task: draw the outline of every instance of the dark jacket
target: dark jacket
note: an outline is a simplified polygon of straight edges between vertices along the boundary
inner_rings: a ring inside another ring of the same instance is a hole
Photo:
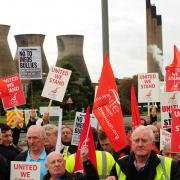
[[[133,154],[129,156],[125,156],[124,158],[118,160],[117,163],[119,164],[122,171],[126,176],[126,180],[154,180],[154,179],[156,175],[156,167],[159,165],[160,161],[160,160],[156,154],[152,151],[147,165],[145,166],[143,170],[139,171],[137,171],[134,165],[135,155]],[[178,162],[172,161],[171,168],[171,175],[170,180],[180,180],[180,167]],[[115,166],[112,168],[111,175],[118,177],[117,176],[117,174]]]
[[[99,178],[97,173],[94,167],[90,161],[89,160],[83,163],[83,165],[84,169],[86,174],[80,173],[81,172],[73,173],[69,173],[66,171],[64,175],[60,177],[61,179],[62,180],[98,180]],[[44,179],[42,180],[49,180],[51,176],[49,172],[44,176]]]
[[[10,176],[9,167],[5,158],[1,153],[0,155],[0,180],[9,180],[10,179],[9,174]]]

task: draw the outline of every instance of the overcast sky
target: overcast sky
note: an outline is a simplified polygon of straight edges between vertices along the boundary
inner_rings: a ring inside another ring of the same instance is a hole
[[[97,82],[99,78],[101,71],[103,59],[102,58],[102,41],[101,8],[101,0],[28,0],[6,0],[4,1],[0,0],[1,7],[0,12],[0,24],[10,25],[11,26],[8,37],[8,41],[12,54],[14,58],[16,51],[16,43],[13,35],[22,34],[42,34],[46,35],[44,43],[44,51],[49,65],[54,65],[57,59],[57,47],[56,36],[68,34],[73,34],[84,35],[84,58],[93,82]],[[115,76],[119,78],[128,77],[141,72],[146,72],[147,67],[146,54],[146,23],[145,0],[109,0],[109,26],[110,48],[110,59]],[[173,60],[173,46],[175,43],[180,50],[180,13],[179,9],[180,5],[180,0],[150,0],[157,6],[157,14],[162,14],[164,64],[165,66]]]

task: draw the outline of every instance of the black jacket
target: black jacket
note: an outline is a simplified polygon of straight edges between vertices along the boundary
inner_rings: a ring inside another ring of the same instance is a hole
[[[84,169],[86,173],[87,174],[79,173],[81,172],[73,173],[69,173],[66,171],[64,175],[60,177],[61,179],[62,180],[98,180],[99,178],[97,172],[91,162],[89,160],[83,163],[83,165]],[[49,172],[44,176],[43,180],[49,180],[51,176]]]
[[[9,167],[5,158],[1,153],[0,155],[0,180],[8,180],[11,178],[9,177],[10,175]]]
[[[125,156],[125,157],[118,160],[117,163],[119,164],[122,171],[126,176],[126,180],[154,180],[154,179],[156,175],[156,167],[159,165],[160,161],[160,160],[156,154],[152,151],[150,157],[148,161],[148,163],[142,171],[137,171],[134,165],[135,155],[133,154],[129,156]],[[172,161],[171,170],[171,175],[170,180],[180,180],[180,165],[178,162]],[[115,166],[112,168],[111,175],[118,177],[117,176],[117,174]]]

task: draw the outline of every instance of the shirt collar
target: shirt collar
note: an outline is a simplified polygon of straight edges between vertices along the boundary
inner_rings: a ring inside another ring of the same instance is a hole
[[[45,147],[40,155],[37,160],[42,160],[46,159],[46,154]],[[30,151],[28,149],[28,154],[26,160],[29,161],[35,161],[31,158],[30,154]]]

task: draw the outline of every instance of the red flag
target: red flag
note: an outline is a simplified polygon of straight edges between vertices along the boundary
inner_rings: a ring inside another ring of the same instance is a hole
[[[78,148],[76,155],[74,171],[75,172],[82,171],[80,172],[84,171],[80,153],[81,149],[83,145],[87,145],[88,147],[88,155],[89,159],[96,169],[97,169],[96,157],[94,141],[91,127],[90,120],[90,107],[88,107],[86,113],[85,119],[82,130],[79,143]]]
[[[0,98],[2,98],[8,96],[9,96],[9,92],[6,84],[1,78],[0,80]]]
[[[134,130],[137,126],[141,125],[140,115],[139,111],[136,97],[134,87],[132,84],[131,89],[131,106],[132,120],[132,127]]]
[[[180,53],[176,46],[174,44],[174,58],[172,64],[168,65],[165,69],[166,69],[166,91],[169,92],[176,91],[180,91],[180,79],[179,81],[180,73]]]
[[[100,123],[102,127],[109,139],[115,151],[118,151],[126,146],[126,137],[121,108],[118,93],[117,87],[115,81],[114,75],[110,64],[108,56],[108,52],[106,52],[103,66],[96,96],[94,103],[93,112],[95,116]]]

